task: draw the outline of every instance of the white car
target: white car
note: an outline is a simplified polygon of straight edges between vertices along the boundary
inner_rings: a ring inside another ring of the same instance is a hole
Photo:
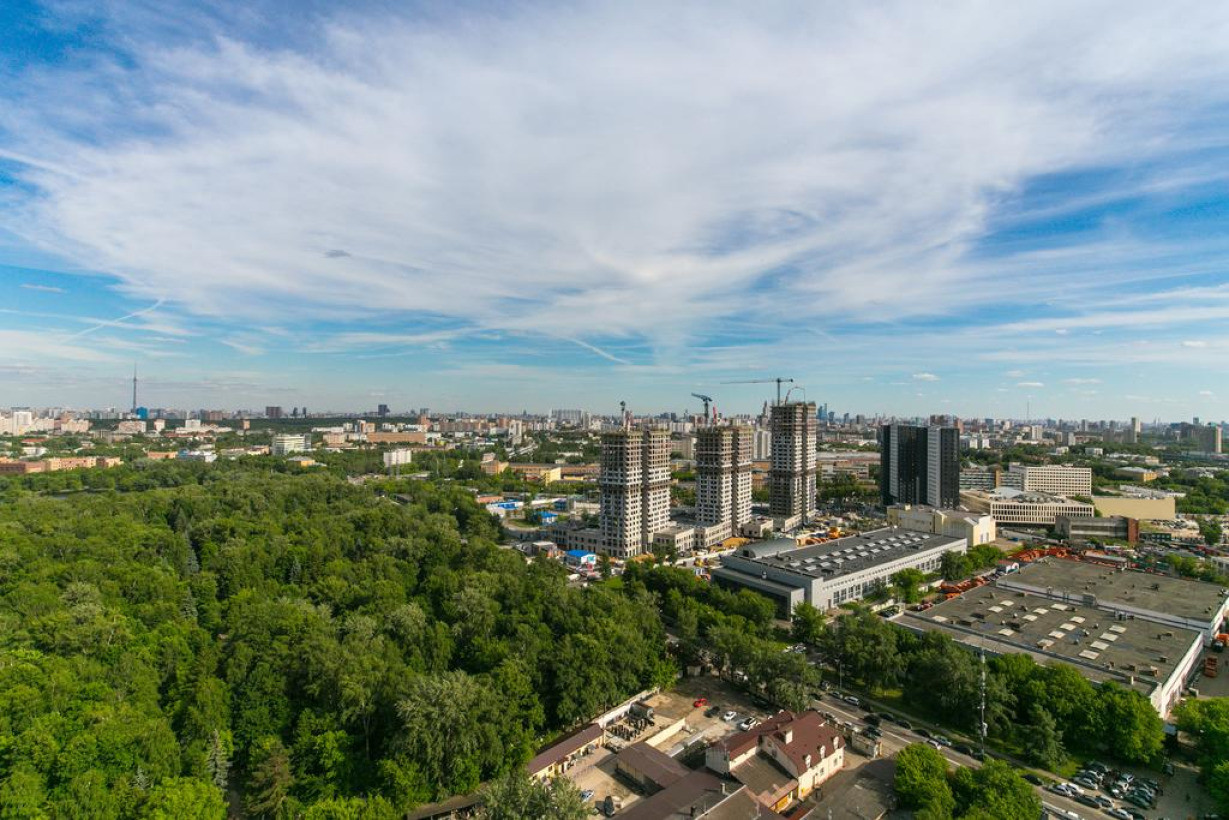
[[[743,731],[747,731],[759,724],[759,720],[753,717],[748,717],[739,724],[739,729]]]
[[[737,715],[735,711],[730,710],[725,712],[722,716],[722,720],[726,722],[730,722],[736,719]]]

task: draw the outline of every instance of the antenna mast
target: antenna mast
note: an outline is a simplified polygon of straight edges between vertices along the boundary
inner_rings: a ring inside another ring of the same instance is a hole
[[[135,415],[137,411],[138,404],[137,403],[137,386],[138,382],[137,373],[137,365],[134,363],[132,386],[132,407],[131,412]]]

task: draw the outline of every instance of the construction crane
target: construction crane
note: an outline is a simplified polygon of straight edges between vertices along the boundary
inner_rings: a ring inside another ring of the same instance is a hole
[[[777,378],[750,380],[746,380],[722,382],[722,384],[750,384],[775,383],[777,388],[777,404],[781,404],[781,385],[784,383],[793,383],[795,379],[791,378],[775,377]]]
[[[703,401],[704,409],[704,417],[707,423],[709,416],[710,403],[713,401],[712,397],[703,394],[693,393],[690,395]]]

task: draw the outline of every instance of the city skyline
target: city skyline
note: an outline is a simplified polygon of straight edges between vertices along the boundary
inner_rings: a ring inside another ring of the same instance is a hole
[[[1229,418],[1229,197],[1226,193],[1229,10],[1205,4],[1034,4],[1027,8],[952,6],[944,18],[905,3],[847,9],[788,3],[772,10],[646,5],[440,9],[263,2],[239,10],[16,3],[0,36],[0,405],[127,406],[133,361],[140,369],[141,404],[167,407],[454,408],[539,411],[576,406],[613,416],[621,399],[639,412],[700,410],[692,391],[712,395],[723,413],[756,412],[772,387],[721,382],[786,375],[839,413],[1170,420]]]

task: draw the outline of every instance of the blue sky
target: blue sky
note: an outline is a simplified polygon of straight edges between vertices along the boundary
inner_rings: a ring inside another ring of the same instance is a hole
[[[946,4],[941,13],[914,3],[655,4],[651,3],[404,4],[71,2],[4,4],[0,51],[0,405],[124,406],[134,361],[149,406],[365,408],[526,409],[699,409],[690,392],[712,393],[727,411],[753,410],[771,391],[722,381],[786,375],[840,412],[1021,416],[1170,419],[1229,418],[1229,6],[1208,3]]]

